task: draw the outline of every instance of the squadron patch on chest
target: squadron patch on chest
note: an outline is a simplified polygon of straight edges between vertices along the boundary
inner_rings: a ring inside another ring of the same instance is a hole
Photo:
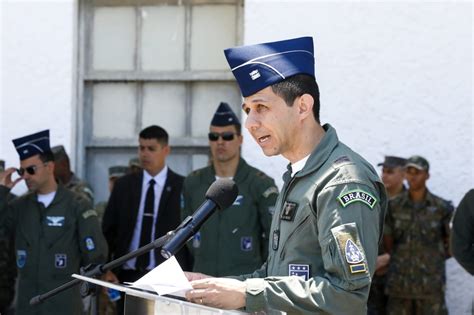
[[[289,221],[293,221],[295,217],[297,210],[298,204],[294,202],[291,202],[287,201],[284,203],[283,210],[280,217],[282,220]]]
[[[67,264],[67,255],[65,254],[55,254],[55,267],[59,269],[63,269],[66,268]]]
[[[252,245],[252,237],[250,236],[246,236],[248,237],[241,237],[241,250],[244,251],[252,251],[253,246]]]
[[[309,279],[309,265],[301,264],[289,264],[289,276],[297,276],[301,278],[306,281]]]
[[[356,202],[361,202],[367,205],[368,205],[372,210],[376,203],[377,203],[377,199],[375,197],[368,193],[362,190],[358,189],[341,194],[341,195],[337,197],[337,198],[343,207],[345,207],[350,204]]]
[[[65,217],[63,216],[46,216],[46,222],[48,226],[59,227],[63,226],[64,225]]]
[[[17,266],[18,268],[22,268],[24,267],[26,263],[27,253],[25,250],[17,250],[17,261],[16,259]]]

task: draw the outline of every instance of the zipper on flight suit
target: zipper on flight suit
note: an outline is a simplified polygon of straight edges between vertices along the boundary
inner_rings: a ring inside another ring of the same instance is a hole
[[[311,214],[308,214],[301,223],[299,223],[297,227],[291,232],[281,250],[280,257],[280,259],[283,259],[285,257],[285,253],[286,245],[287,245],[289,241],[296,232],[300,230],[303,225],[309,220]]]

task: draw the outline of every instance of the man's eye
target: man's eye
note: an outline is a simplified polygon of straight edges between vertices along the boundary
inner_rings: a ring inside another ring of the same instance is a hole
[[[247,115],[249,114],[250,110],[249,108],[245,108],[244,111]]]

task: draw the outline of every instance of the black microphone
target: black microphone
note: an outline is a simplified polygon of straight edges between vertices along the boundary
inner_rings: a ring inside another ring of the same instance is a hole
[[[227,179],[217,179],[209,188],[205,195],[206,199],[198,209],[194,212],[192,216],[188,216],[183,222],[182,226],[161,249],[161,254],[164,258],[168,259],[179,251],[188,240],[191,237],[196,233],[204,222],[214,213],[216,209],[225,209],[232,205],[238,194],[238,188],[234,181]]]

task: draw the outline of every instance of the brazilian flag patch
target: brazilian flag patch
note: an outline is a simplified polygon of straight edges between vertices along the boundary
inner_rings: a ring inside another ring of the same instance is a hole
[[[361,202],[367,205],[372,209],[375,205],[377,203],[377,199],[369,193],[359,189],[356,189],[342,194],[338,197],[337,198],[343,207],[345,207],[350,204],[356,202]]]

